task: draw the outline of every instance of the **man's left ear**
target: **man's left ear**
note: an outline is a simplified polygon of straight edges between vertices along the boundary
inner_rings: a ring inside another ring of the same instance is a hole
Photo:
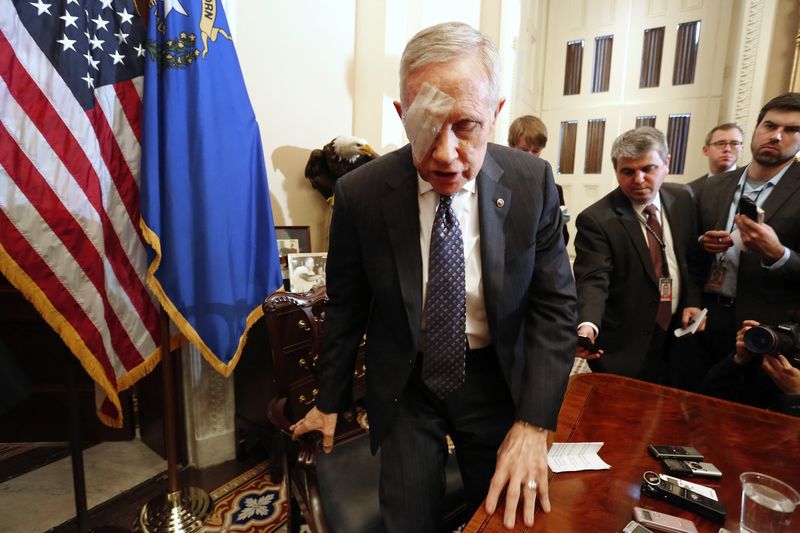
[[[403,117],[402,106],[400,101],[396,100],[393,103],[395,109],[398,115],[402,122]]]
[[[498,103],[498,104],[494,114],[494,115],[495,122],[506,101],[506,99],[502,97]]]

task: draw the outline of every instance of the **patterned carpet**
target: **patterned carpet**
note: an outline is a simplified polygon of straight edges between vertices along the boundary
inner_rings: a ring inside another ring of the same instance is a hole
[[[286,522],[287,514],[287,504],[285,488],[280,485],[275,485],[269,482],[267,462],[257,465],[241,475],[211,492],[210,496],[214,502],[214,511],[207,521],[204,529],[206,533],[240,532],[267,533],[280,530]]]

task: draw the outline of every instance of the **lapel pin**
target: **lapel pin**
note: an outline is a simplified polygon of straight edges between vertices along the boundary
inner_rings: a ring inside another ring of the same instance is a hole
[[[496,200],[496,205],[499,209],[500,208],[504,207],[505,203],[503,199],[501,198],[500,198]]]

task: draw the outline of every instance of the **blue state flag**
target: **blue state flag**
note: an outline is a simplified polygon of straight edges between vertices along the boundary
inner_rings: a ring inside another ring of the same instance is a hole
[[[176,326],[219,372],[229,376],[240,356],[250,327],[261,315],[261,301],[282,284],[263,152],[258,125],[247,93],[221,0],[190,2],[183,0],[161,0],[147,3],[147,38],[141,52],[146,55],[143,103],[141,205],[143,232],[149,247],[148,283]]]

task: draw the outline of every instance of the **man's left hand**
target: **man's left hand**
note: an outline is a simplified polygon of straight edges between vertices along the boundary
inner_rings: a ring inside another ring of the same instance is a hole
[[[700,308],[694,307],[685,307],[682,312],[682,317],[681,324],[683,328],[687,328],[702,311]],[[702,322],[698,327],[697,331],[704,331],[706,326],[707,319],[704,317]]]
[[[760,255],[764,258],[773,263],[782,257],[784,253],[784,247],[781,243],[773,228],[767,224],[763,223],[758,223],[743,215],[736,215],[735,220],[736,224],[739,229],[743,243],[747,249]]]
[[[486,501],[486,512],[490,514],[494,513],[503,489],[506,489],[505,504],[503,523],[507,529],[513,529],[516,517],[517,505],[522,495],[523,515],[524,524],[528,527],[533,526],[535,506],[537,494],[541,497],[541,506],[545,512],[550,512],[551,508],[549,499],[548,486],[547,445],[546,431],[518,420],[511,427],[498,451],[495,473],[491,481]],[[536,489],[532,490],[528,487],[529,481],[535,481]]]
[[[783,393],[796,395],[800,393],[800,370],[792,366],[790,362],[782,355],[775,356],[765,355],[762,362],[762,367],[776,385]]]

